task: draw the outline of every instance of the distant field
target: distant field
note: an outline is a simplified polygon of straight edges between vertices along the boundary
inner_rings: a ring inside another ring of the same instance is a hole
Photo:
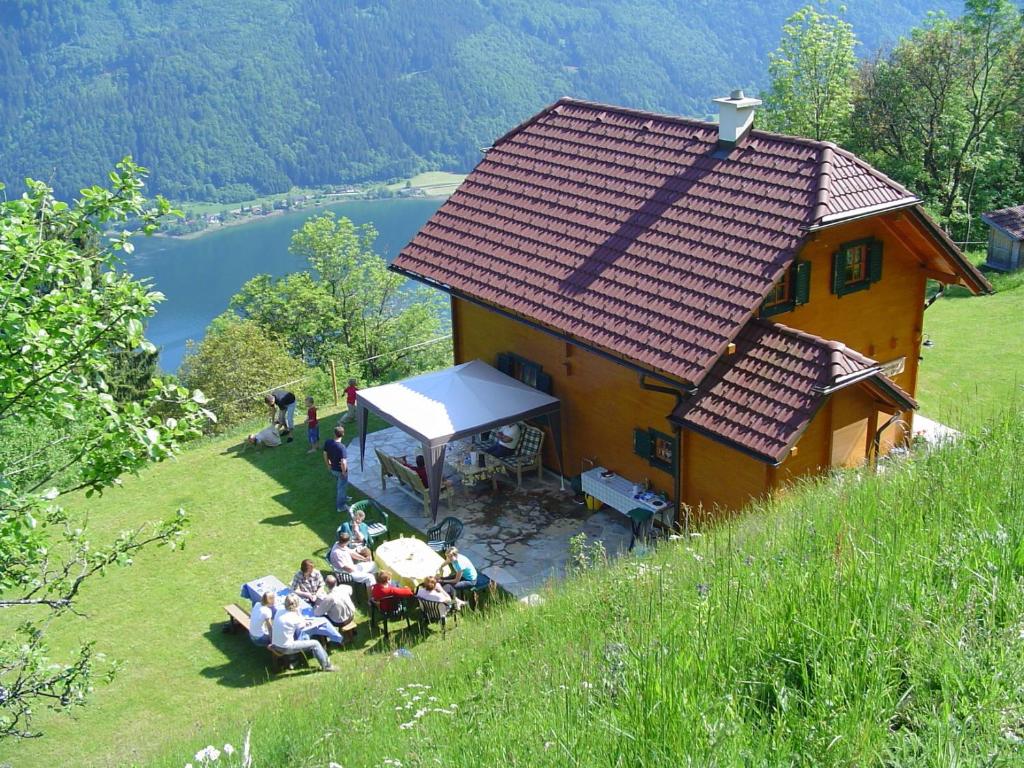
[[[422,188],[429,195],[451,194],[466,177],[466,175],[440,171],[426,172],[417,175],[408,180],[409,186],[416,188]],[[398,191],[406,187],[408,183],[404,181],[388,185],[388,189]]]
[[[925,312],[924,333],[933,346],[923,347],[918,389],[922,414],[959,428],[965,428],[1007,407],[1021,407],[1024,402],[1024,273],[1008,274],[991,273],[987,275],[998,292],[993,296],[972,297],[963,289],[952,289]],[[984,257],[984,253],[971,253],[972,259],[979,263]]]

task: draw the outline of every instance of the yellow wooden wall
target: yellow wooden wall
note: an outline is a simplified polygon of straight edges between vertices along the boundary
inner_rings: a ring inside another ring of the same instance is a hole
[[[810,302],[791,311],[773,316],[773,321],[828,339],[841,341],[849,347],[883,364],[900,357],[905,357],[905,370],[892,379],[912,396],[916,393],[926,282],[925,258],[913,250],[916,235],[907,229],[911,226],[899,213],[838,226],[816,233],[800,254],[800,258],[812,262]],[[875,238],[883,242],[882,279],[867,289],[840,297],[831,292],[832,255],[841,244],[869,237]],[[905,413],[901,424],[888,432],[884,447],[900,440],[903,431],[911,429],[913,413]]]
[[[636,427],[653,428],[670,435],[673,429],[666,419],[676,404],[673,396],[640,388],[638,373],[613,361],[557,339],[553,336],[464,300],[453,299],[454,350],[456,364],[479,358],[494,366],[498,352],[511,352],[538,364],[553,378],[553,394],[561,399],[564,467],[567,477],[580,473],[586,457],[626,477],[637,479],[648,477],[655,488],[672,494],[672,474],[654,467],[633,452],[633,431]],[[545,465],[555,467],[555,457],[546,438]]]

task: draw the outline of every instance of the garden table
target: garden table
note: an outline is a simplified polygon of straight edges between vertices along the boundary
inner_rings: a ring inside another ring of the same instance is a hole
[[[390,571],[393,575],[393,580],[403,586],[413,589],[427,576],[436,575],[445,561],[423,541],[416,538],[400,538],[382,543],[374,553],[374,559],[380,569]]]
[[[243,584],[241,590],[241,597],[249,600],[254,605],[262,599],[263,594],[269,591],[273,591],[278,595],[275,604],[275,615],[283,606],[283,600],[285,596],[291,593],[291,589],[272,574]],[[327,618],[314,616],[312,605],[299,597],[299,612],[314,623],[302,631],[299,639],[307,639],[314,636],[322,636],[333,642],[340,644],[344,642],[344,638],[335,626]]]

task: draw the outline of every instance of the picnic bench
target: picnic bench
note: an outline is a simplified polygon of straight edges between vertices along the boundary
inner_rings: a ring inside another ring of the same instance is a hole
[[[386,489],[386,478],[390,476],[398,480],[400,489],[423,502],[424,517],[430,517],[430,493],[415,470],[407,466],[397,457],[390,456],[375,448],[380,467],[382,490]],[[451,487],[447,483],[443,483],[440,492],[447,501],[450,510],[452,503]]]
[[[247,635],[250,630],[250,613],[240,606],[233,604],[227,604],[224,608],[228,616],[228,622],[225,628],[226,632],[235,632],[239,629],[243,629]],[[304,651],[290,651],[270,645],[266,646],[272,657],[272,663],[274,671],[278,671],[283,668],[288,661],[294,657],[301,655],[308,665],[308,658]],[[340,628],[340,632],[350,641],[355,637],[358,627],[353,620]],[[321,642],[327,642],[321,638]]]

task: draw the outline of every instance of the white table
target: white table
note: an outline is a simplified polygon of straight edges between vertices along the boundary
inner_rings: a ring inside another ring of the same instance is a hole
[[[415,538],[401,538],[388,541],[379,545],[374,553],[374,559],[380,569],[392,571],[393,580],[404,586],[414,590],[425,577],[438,574],[445,561],[422,540]]]
[[[595,498],[622,513],[627,515],[632,509],[642,508],[647,509],[657,515],[668,505],[664,502],[658,501],[644,501],[634,498],[633,490],[634,482],[615,473],[606,478],[601,475],[607,471],[604,467],[598,466],[581,474],[582,489],[584,493]]]

